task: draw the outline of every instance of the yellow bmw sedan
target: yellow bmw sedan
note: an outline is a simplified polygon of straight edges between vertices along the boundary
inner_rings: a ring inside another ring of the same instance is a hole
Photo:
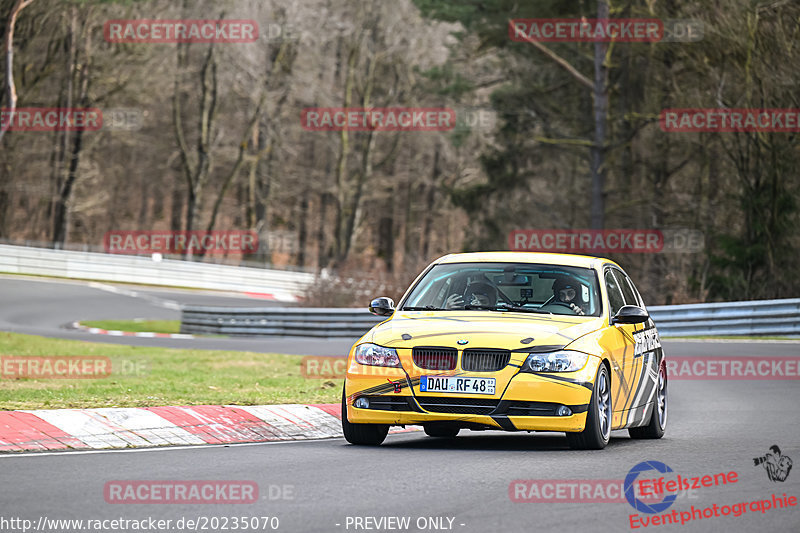
[[[392,426],[421,425],[430,437],[455,438],[461,429],[565,432],[570,447],[577,449],[603,449],[609,441],[611,430],[627,429],[632,438],[661,438],[667,423],[667,370],[658,333],[633,282],[618,264],[606,259],[575,255],[520,252],[484,252],[447,255],[433,262],[420,274],[396,306],[390,298],[377,298],[370,303],[370,312],[387,318],[358,340],[349,353],[342,402],[342,422],[345,439],[355,445],[380,445]]]

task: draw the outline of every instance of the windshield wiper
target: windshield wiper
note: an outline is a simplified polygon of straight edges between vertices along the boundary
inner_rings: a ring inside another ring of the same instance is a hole
[[[509,311],[535,313],[552,315],[553,313],[544,310],[512,306],[508,306],[506,303],[501,305],[494,306],[470,305],[466,305],[462,307],[452,308],[438,308],[430,305],[424,306],[409,306],[401,308],[404,311],[448,311],[471,310],[504,311]]]
[[[515,306],[510,306],[507,304],[498,304],[495,310],[504,311],[506,310],[518,312],[527,312],[532,313],[547,314],[552,315],[553,313],[549,311],[543,310],[536,308],[530,308]]]
[[[486,310],[493,311],[497,310],[496,307],[479,305],[472,305],[466,304],[468,305],[464,305],[461,309],[466,310]]]

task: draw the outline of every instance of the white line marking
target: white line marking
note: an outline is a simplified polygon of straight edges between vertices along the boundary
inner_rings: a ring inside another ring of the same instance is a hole
[[[145,448],[112,449],[90,450],[68,450],[56,452],[12,452],[0,454],[0,460],[10,458],[42,456],[57,456],[81,454],[124,453],[151,452],[181,450],[188,450],[246,446],[269,445],[273,445],[330,440],[335,440],[344,439],[344,437],[328,437],[324,438],[312,438],[301,440],[271,441],[247,443],[217,444],[210,444],[183,446],[153,447]]]
[[[182,305],[178,302],[157,297],[132,290],[97,282],[90,282],[87,286],[108,292],[145,300],[155,305],[166,308],[176,310],[182,310]]]

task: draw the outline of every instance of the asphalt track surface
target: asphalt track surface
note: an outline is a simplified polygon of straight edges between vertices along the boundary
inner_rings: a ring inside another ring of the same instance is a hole
[[[346,356],[356,338],[306,339],[300,342],[295,338],[234,337],[226,338],[214,337],[187,339],[130,337],[117,337],[67,329],[67,325],[75,321],[142,318],[164,320],[179,320],[180,314],[176,304],[209,305],[236,307],[279,307],[287,304],[240,295],[188,290],[172,289],[23,277],[0,277],[0,330],[58,338],[128,345],[202,349],[247,351],[263,353],[283,353],[303,355]]]
[[[208,531],[233,530],[233,517],[278,517],[278,531],[447,531],[470,532],[607,531],[733,531],[800,532],[800,506],[762,512],[749,508],[743,515],[696,519],[685,524],[631,528],[630,517],[638,513],[626,502],[579,502],[566,498],[554,503],[518,503],[509,498],[513,480],[537,480],[544,491],[543,480],[622,480],[641,461],[660,461],[675,470],[667,479],[737,472],[737,482],[684,492],[665,513],[733,505],[785,495],[800,498],[800,471],[796,465],[784,482],[770,482],[763,467],[754,465],[753,458],[763,455],[776,443],[784,455],[800,461],[800,391],[797,381],[672,380],[669,385],[669,426],[663,440],[631,441],[625,431],[613,432],[611,444],[603,451],[570,451],[562,434],[540,433],[463,432],[456,440],[439,440],[417,433],[391,435],[380,448],[351,447],[342,439],[284,443],[100,452],[71,452],[0,456],[0,531],[22,531],[1,520],[13,518],[38,519],[171,519],[171,532],[179,519],[217,518],[219,523],[207,523]],[[175,316],[146,302],[73,284],[18,280],[0,280],[0,329],[81,339],[57,327],[71,320],[97,318],[171,318]],[[115,480],[248,480],[258,484],[261,498],[253,504],[108,504],[104,498],[104,483]],[[664,341],[665,354],[670,355],[727,357],[733,355],[778,356],[800,355],[799,343],[697,342]],[[372,520],[408,516],[409,527],[378,528]],[[118,339],[169,345],[171,339]],[[177,301],[174,291],[148,291]],[[444,528],[429,527],[438,516]],[[195,339],[201,343],[217,343],[221,339]],[[183,298],[213,298],[194,293]],[[74,531],[78,529],[51,528],[46,531]],[[288,487],[281,497],[275,487]],[[125,531],[111,528],[96,531]]]

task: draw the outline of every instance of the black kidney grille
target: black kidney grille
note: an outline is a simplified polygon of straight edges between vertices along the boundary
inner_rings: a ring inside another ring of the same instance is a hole
[[[415,365],[420,368],[430,370],[452,370],[456,368],[457,354],[457,350],[453,348],[441,347],[415,347],[412,351],[413,360]]]
[[[466,371],[481,372],[492,372],[501,370],[506,367],[510,359],[511,354],[509,350],[483,349],[467,349],[463,351],[462,360],[462,369]]]

